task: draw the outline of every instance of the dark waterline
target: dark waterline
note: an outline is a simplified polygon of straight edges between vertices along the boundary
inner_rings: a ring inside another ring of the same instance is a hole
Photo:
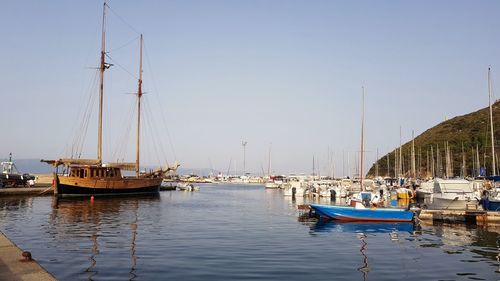
[[[22,197],[0,198],[0,229],[20,247],[31,252],[35,259],[60,280],[373,280],[500,280],[498,256],[498,229],[470,227],[462,225],[423,225],[417,229],[410,224],[373,224],[318,222],[300,218],[296,206],[307,202],[286,197],[278,190],[267,190],[260,186],[236,185],[201,185],[200,192],[162,192],[159,196],[96,198],[92,203],[88,198],[56,200],[52,197]]]

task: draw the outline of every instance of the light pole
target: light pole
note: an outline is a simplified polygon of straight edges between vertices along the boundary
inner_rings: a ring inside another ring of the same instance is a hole
[[[243,161],[243,173],[244,171],[243,175],[246,175],[246,146],[248,142],[246,141],[242,141],[243,151],[244,156]]]

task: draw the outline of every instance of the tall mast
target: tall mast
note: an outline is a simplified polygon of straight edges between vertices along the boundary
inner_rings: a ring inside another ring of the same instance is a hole
[[[439,144],[437,144],[436,159],[436,166],[437,164],[436,170],[438,177],[442,178],[442,160],[440,154],[439,148]]]
[[[491,88],[490,68],[489,66],[488,71],[488,83],[489,103],[490,123],[491,138],[492,154],[492,172],[491,176],[496,174],[496,170],[495,151],[494,138],[494,134],[493,127],[494,129],[493,122],[493,115],[492,110],[491,95],[492,97]]]
[[[415,179],[416,179],[416,170],[415,155],[415,151],[414,136],[414,132],[412,129],[412,140],[411,157],[411,164],[412,178]]]
[[[386,158],[387,160],[387,172],[386,174],[389,178],[390,174],[390,161],[389,163],[390,159],[389,155],[388,153]]]
[[[476,177],[475,160],[475,154],[473,146],[471,149],[472,161],[472,170],[471,175],[472,177]]]
[[[141,114],[140,114],[142,91],[142,62],[143,40],[143,36],[141,33],[140,38],[140,53],[139,74],[138,86],[137,99],[137,126],[136,159],[136,167],[135,165],[136,176],[139,177],[139,172],[140,150],[140,124]]]
[[[350,179],[351,177],[350,162],[349,151],[347,151],[347,175]]]
[[[434,179],[436,177],[435,166],[434,157],[433,146],[431,146],[431,175]]]
[[[399,153],[398,170],[398,176],[401,177],[403,168],[402,165],[402,129],[400,125],[400,142]]]
[[[429,177],[429,168],[430,164],[429,155],[429,149],[427,149],[426,158],[426,177]]]
[[[446,141],[445,146],[445,151],[446,169],[446,178],[450,178],[452,177],[451,166],[451,157],[450,152],[449,143],[450,142]]]
[[[334,179],[335,177],[335,165],[334,156],[335,154],[332,150],[331,154],[332,152],[331,157],[331,178]]]
[[[104,83],[104,72],[107,67],[105,61],[105,23],[106,9],[107,3],[106,5],[106,0],[104,0],[103,10],[102,25],[102,44],[101,48],[100,73],[100,77],[99,100],[99,118],[98,123],[99,121],[98,128],[98,149],[97,156],[99,164],[102,164],[102,127],[103,105]]]
[[[397,178],[398,178],[398,166],[399,168],[398,159],[398,148],[395,149],[394,158],[394,177]]]
[[[478,144],[476,144],[476,154],[477,166],[476,164],[477,170],[477,176],[481,176],[481,166],[480,162],[479,149]]]
[[[362,107],[361,126],[361,138],[360,161],[360,182],[362,191],[364,191],[363,180],[364,174],[363,176],[364,148],[364,94],[365,96],[364,89],[364,85],[362,88]]]
[[[312,175],[313,181],[315,178],[315,159],[313,154],[313,162]]]
[[[422,161],[421,146],[419,146],[418,150],[418,154],[417,171],[417,176],[420,178],[422,175]]]
[[[268,175],[270,178],[271,174],[270,176],[271,168],[271,145],[273,144],[270,144],[268,154]]]
[[[466,168],[466,163],[464,150],[463,141],[461,145],[462,153],[462,160],[461,173],[461,177],[464,178],[466,177],[466,171],[465,166]]]

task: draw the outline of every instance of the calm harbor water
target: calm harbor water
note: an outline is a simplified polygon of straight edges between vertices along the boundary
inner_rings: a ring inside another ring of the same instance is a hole
[[[499,265],[498,228],[480,228],[462,225],[422,225],[416,228],[411,224],[371,224],[320,222],[300,217],[296,206],[307,202],[284,197],[280,190],[267,190],[262,186],[234,185],[202,185],[199,192],[166,191],[157,196],[97,198],[92,202],[88,199],[56,199],[52,197],[18,197],[0,198],[0,229],[22,249],[29,250],[37,261],[60,280],[320,280],[500,280]]]

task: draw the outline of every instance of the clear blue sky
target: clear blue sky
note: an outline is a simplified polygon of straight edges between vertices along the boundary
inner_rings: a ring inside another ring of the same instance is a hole
[[[328,150],[334,151],[337,176],[342,174],[342,152],[346,163],[349,153],[351,166],[359,149],[361,101],[361,86],[366,88],[366,169],[375,160],[377,148],[381,156],[399,145],[399,128],[402,127],[403,142],[409,141],[413,129],[417,135],[448,118],[468,113],[487,106],[487,68],[491,64],[494,84],[500,79],[500,1],[282,1],[274,0],[252,1],[115,1],[108,1],[111,8],[108,33],[109,55],[120,64],[107,71],[104,157],[108,160],[113,157],[133,159],[133,143],[126,145],[128,153],[115,156],[127,128],[133,96],[124,94],[136,91],[136,83],[123,68],[136,75],[138,43],[136,30],[145,35],[146,59],[144,68],[145,104],[156,124],[144,130],[144,164],[158,164],[157,154],[171,162],[176,159],[185,167],[197,168],[208,167],[226,171],[230,161],[233,169],[243,170],[242,140],[248,141],[246,152],[247,171],[258,173],[267,169],[267,153],[272,142],[272,169],[279,173],[311,172],[313,155],[318,159],[323,174],[327,172]],[[0,10],[0,62],[2,128],[0,140],[0,156],[6,157],[10,151],[18,158],[58,158],[67,155],[79,123],[94,72],[91,68],[98,64],[102,1],[27,1],[4,1]],[[95,157],[96,121],[91,119],[84,157]],[[162,143],[154,146],[149,139],[159,139]],[[157,129],[154,138],[150,138],[152,129]]]

